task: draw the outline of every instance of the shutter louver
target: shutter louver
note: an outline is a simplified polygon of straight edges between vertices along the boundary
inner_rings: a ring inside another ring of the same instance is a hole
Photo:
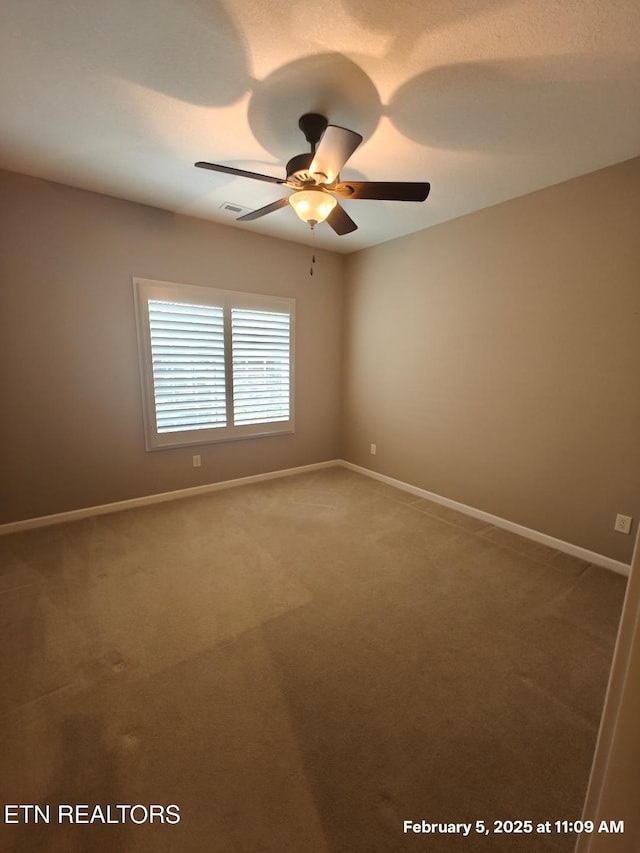
[[[222,307],[171,302],[149,299],[148,303],[157,433],[166,433],[225,427],[227,425],[224,344],[224,319]]]
[[[287,421],[290,417],[290,318],[288,313],[233,308],[231,312],[234,420],[236,426]]]

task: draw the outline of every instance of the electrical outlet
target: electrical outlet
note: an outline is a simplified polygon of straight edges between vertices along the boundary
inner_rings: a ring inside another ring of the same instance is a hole
[[[372,443],[370,446],[370,451],[371,455],[376,455],[377,451],[377,445]]]
[[[616,531],[626,534],[630,534],[633,519],[631,517],[619,514],[616,517],[616,521],[614,527]]]
[[[193,455],[192,459],[192,463],[194,468],[199,467],[201,467],[201,456],[199,455]]]

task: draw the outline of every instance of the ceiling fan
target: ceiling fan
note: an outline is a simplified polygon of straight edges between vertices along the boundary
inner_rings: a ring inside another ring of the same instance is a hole
[[[336,234],[345,235],[357,229],[357,225],[339,203],[338,198],[421,202],[427,198],[431,186],[426,182],[373,182],[340,180],[340,171],[363,140],[360,134],[342,127],[328,124],[328,120],[322,115],[309,112],[300,118],[298,124],[311,148],[310,152],[294,156],[287,164],[284,179],[227,166],[199,161],[194,166],[281,185],[293,190],[291,194],[242,216],[236,221],[251,221],[291,204],[299,217],[313,229],[318,222],[326,221]]]

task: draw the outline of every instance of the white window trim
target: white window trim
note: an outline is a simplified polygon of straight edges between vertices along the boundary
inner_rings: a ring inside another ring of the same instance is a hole
[[[133,277],[133,281],[144,429],[147,451],[295,433],[295,381],[295,298],[278,297]],[[290,415],[289,420],[261,424],[200,429],[160,434],[157,429],[148,304],[149,299],[223,307],[225,320],[225,354],[227,409],[228,413],[233,413],[233,384],[231,358],[230,314],[232,308],[240,308],[288,313],[290,317],[290,353],[289,388]]]

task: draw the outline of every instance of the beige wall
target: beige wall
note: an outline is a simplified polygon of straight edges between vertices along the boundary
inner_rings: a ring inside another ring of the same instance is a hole
[[[317,252],[316,274],[309,276],[310,250],[304,247],[23,176],[0,171],[0,386],[3,392],[0,425],[0,523],[336,458],[339,452],[339,386],[343,259],[333,253]],[[133,304],[132,276],[296,297],[297,332],[296,434],[146,453],[144,443]],[[202,469],[193,469],[190,458],[195,451],[202,455]]]
[[[630,562],[634,537],[613,532],[616,513],[640,517],[640,245],[637,214],[640,209],[640,162],[639,158],[350,256],[347,262],[343,428],[343,457],[350,461],[623,562]],[[377,456],[369,455],[370,443],[377,443]]]
[[[633,538],[612,532],[616,512],[640,517],[640,395],[640,250],[636,249],[640,185],[640,160],[635,160],[347,257],[346,299],[343,307],[344,258],[320,251],[315,277],[308,276],[308,248],[15,174],[0,172],[0,385],[4,396],[0,424],[0,523],[340,457],[618,560],[629,562]],[[131,277],[135,276],[294,296],[297,300],[297,434],[201,447],[202,469],[191,468],[192,448],[144,452]],[[342,362],[343,418],[340,426],[339,381]],[[372,441],[378,445],[378,456],[368,454]]]

